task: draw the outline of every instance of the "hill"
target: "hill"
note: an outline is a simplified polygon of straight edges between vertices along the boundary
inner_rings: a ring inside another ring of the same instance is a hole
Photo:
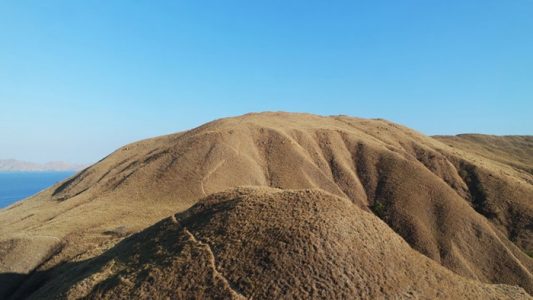
[[[151,297],[189,299],[278,299],[282,298],[305,299],[389,298],[394,297],[435,299],[442,297],[460,299],[470,298],[485,299],[529,299],[524,289],[501,285],[490,285],[462,278],[410,248],[408,244],[376,217],[360,209],[347,199],[316,190],[239,189],[208,196],[184,212],[168,218],[121,242],[114,248],[95,258],[56,268],[40,276],[51,278],[46,286],[31,294],[31,298],[42,299],[53,297],[85,297],[93,299],[134,299]],[[17,296],[25,296],[23,288]]]
[[[475,134],[462,134],[455,136],[435,136],[435,138],[452,147],[456,147],[466,151],[470,152],[487,159],[506,164],[533,174],[533,136],[498,136]]]
[[[342,116],[324,117],[306,114],[262,113],[217,120],[189,131],[147,140],[125,146],[65,182],[0,212],[0,273],[9,274],[9,280],[0,295],[16,295],[17,291],[45,291],[51,279],[41,275],[62,265],[98,257],[125,237],[175,213],[187,210],[205,196],[239,186],[254,186],[284,189],[319,189],[350,201],[353,207],[379,217],[414,249],[438,264],[468,279],[488,283],[517,285],[533,293],[533,261],[526,253],[533,253],[532,225],[533,221],[533,175],[522,168],[494,159],[465,147],[454,146],[385,120],[369,120]]]

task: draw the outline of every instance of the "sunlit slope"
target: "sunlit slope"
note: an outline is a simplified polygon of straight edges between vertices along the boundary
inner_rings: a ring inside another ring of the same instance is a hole
[[[517,287],[484,284],[458,276],[412,249],[408,244],[375,216],[363,211],[348,200],[317,190],[279,190],[267,188],[242,188],[226,192],[210,195],[186,211],[166,219],[123,241],[115,247],[96,258],[60,266],[48,273],[49,281],[31,294],[34,299],[52,298],[129,299],[173,298],[182,299],[367,299],[390,298],[459,299],[529,299],[528,293]],[[21,288],[18,296],[25,296]]]
[[[361,210],[375,213],[416,250],[460,275],[485,282],[515,284],[533,292],[533,262],[525,253],[532,250],[533,196],[533,174],[489,158],[477,152],[450,146],[409,129],[383,120],[368,120],[342,116],[326,117],[304,114],[276,113],[262,113],[218,120],[189,131],[127,145],[63,183],[0,212],[0,238],[6,246],[0,248],[6,258],[14,252],[23,256],[35,249],[48,249],[41,261],[20,263],[12,260],[0,263],[3,272],[27,273],[34,269],[46,270],[61,262],[90,257],[98,254],[126,235],[138,231],[171,214],[187,209],[204,196],[238,186],[260,186],[284,189],[320,189],[349,200]]]

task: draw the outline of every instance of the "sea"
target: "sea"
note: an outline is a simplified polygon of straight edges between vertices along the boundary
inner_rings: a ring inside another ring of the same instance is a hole
[[[62,171],[60,172],[0,172],[0,209],[4,208],[20,200],[35,194],[73,175],[76,172],[68,171]]]

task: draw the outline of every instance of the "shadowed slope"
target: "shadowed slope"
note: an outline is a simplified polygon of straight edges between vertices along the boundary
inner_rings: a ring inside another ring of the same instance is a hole
[[[316,190],[296,191],[284,191],[272,189],[238,189],[207,197],[185,212],[164,220],[124,241],[99,257],[82,263],[75,268],[61,267],[49,276],[53,279],[32,294],[31,298],[40,299],[60,297],[86,297],[90,299],[125,299],[158,297],[208,299],[232,298],[275,299],[285,298],[298,299],[398,298],[529,299],[527,293],[520,288],[501,285],[487,285],[458,276],[412,250],[405,242],[376,217],[352,205],[349,200]]]
[[[13,233],[19,233],[31,238],[44,235],[59,238],[64,245],[59,253],[26,267],[47,270],[62,261],[72,261],[81,255],[89,257],[100,253],[115,241],[177,211],[184,211],[205,195],[242,185],[267,186],[286,189],[319,188],[350,200],[361,209],[374,212],[415,249],[459,274],[486,282],[516,284],[533,293],[532,260],[521,250],[532,251],[533,182],[531,174],[460,149],[451,147],[411,130],[383,120],[369,120],[346,117],[323,117],[303,114],[263,113],[218,120],[186,132],[147,140],[125,146],[62,184],[0,212],[0,240],[17,240]]]
[[[460,171],[460,174],[469,187],[471,194],[470,199],[475,209],[486,217],[502,231],[506,233],[508,238],[531,254],[533,254],[533,239],[531,235],[533,228],[533,217],[531,213],[532,197],[533,193],[531,189],[533,170],[533,136],[496,136],[473,134],[463,134],[456,136],[439,136],[435,138],[453,147],[477,155],[476,159],[470,162],[454,160]],[[488,171],[480,167],[478,161],[491,162],[502,167]],[[513,174],[519,174],[528,184],[518,180],[501,180],[502,177],[514,179]],[[510,169],[503,167],[509,165]]]

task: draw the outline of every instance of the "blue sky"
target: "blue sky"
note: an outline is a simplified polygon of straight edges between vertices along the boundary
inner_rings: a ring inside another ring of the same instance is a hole
[[[63,160],[74,162],[93,162],[126,143],[140,139],[184,130],[214,119],[254,111],[276,110],[386,118],[429,134],[453,134],[467,132],[502,134],[533,134],[533,0],[437,1],[92,1],[3,1],[0,5],[0,158],[13,158],[36,161]]]

